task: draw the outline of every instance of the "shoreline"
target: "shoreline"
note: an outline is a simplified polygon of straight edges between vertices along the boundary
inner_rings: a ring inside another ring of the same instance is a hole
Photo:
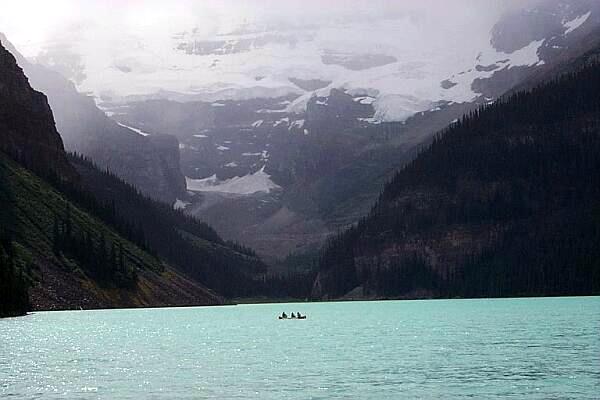
[[[336,303],[357,302],[407,301],[433,301],[456,300],[499,300],[522,299],[572,298],[591,298],[600,297],[600,294],[588,294],[584,295],[566,295],[544,296],[518,296],[496,297],[445,298],[398,298],[332,299],[307,300],[293,299],[264,299],[260,298],[238,299],[234,299],[235,301],[218,304],[179,305],[132,307],[94,308],[80,309],[42,310],[32,310],[22,314],[8,315],[0,317],[2,319],[25,317],[40,312],[59,312],[92,311],[126,310],[169,309],[194,308],[217,307],[229,307],[243,305],[278,304]]]

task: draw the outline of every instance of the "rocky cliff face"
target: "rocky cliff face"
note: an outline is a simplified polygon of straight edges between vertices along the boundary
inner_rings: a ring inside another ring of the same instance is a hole
[[[575,59],[595,45],[593,42],[600,36],[600,2],[592,0],[546,0],[532,2],[532,5],[504,15],[492,28],[490,42],[494,49],[509,56],[525,48],[532,43],[539,42],[541,46],[535,51],[540,61],[534,65],[505,68],[499,63],[488,65],[476,65],[477,69],[488,69],[495,72],[489,77],[476,79],[471,87],[485,98],[495,98],[514,88],[534,79],[536,75],[545,75],[549,71],[569,60]]]
[[[306,126],[310,131],[315,133],[340,130],[346,128],[351,128],[360,126],[360,122],[359,118],[368,118],[373,116],[374,110],[371,104],[364,104],[354,99],[354,97],[338,89],[332,89],[328,97],[314,97],[307,103],[306,116]]]
[[[152,198],[172,204],[178,198],[185,198],[185,179],[181,173],[179,166],[179,157],[178,142],[175,137],[167,135],[154,135],[145,137],[135,134],[131,135],[129,129],[118,126],[112,126],[112,121],[108,120],[109,127],[92,140],[74,148],[78,152],[85,155],[102,168],[107,168],[129,183],[133,184],[144,194]]]
[[[600,3],[594,0],[545,0],[533,2],[532,6],[516,10],[505,15],[496,23],[491,32],[491,44],[499,51],[511,53],[520,49],[533,41],[544,40],[548,41],[543,48],[551,48],[556,45],[562,47],[572,43],[571,39],[586,33],[592,28],[600,23]],[[552,54],[542,54],[542,59],[548,61]]]
[[[32,89],[13,56],[0,44],[0,133],[0,149],[22,163],[38,171],[46,171],[50,169],[64,176],[73,178],[75,175],[65,156],[62,140],[56,129],[54,121],[45,95]]]
[[[180,170],[178,142],[175,137],[164,135],[157,137],[145,136],[131,129],[119,125],[108,117],[95,104],[93,99],[77,92],[74,84],[56,72],[29,62],[12,48],[18,63],[23,69],[33,87],[45,93],[48,97],[48,102],[56,120],[56,128],[64,141],[66,150],[79,153],[88,157],[101,168],[107,168],[141,190],[144,194],[156,199],[171,203],[177,198],[183,198],[186,192],[185,179]],[[4,37],[0,36],[1,43],[8,43]]]

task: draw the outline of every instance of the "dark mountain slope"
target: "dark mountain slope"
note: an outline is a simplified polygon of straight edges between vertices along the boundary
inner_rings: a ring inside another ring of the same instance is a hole
[[[176,305],[214,304],[222,301],[215,294],[181,274],[127,239],[27,170],[0,153],[0,236],[4,238],[1,253],[5,261],[2,270],[4,274],[14,271],[13,275],[19,275],[32,286],[29,290],[31,310],[151,306]],[[8,291],[2,291],[0,304],[14,303],[15,294],[7,295]],[[7,309],[2,314],[12,314]]]
[[[594,64],[527,92],[518,93],[471,113],[436,137],[431,146],[392,179],[369,215],[356,226],[332,240],[322,254],[319,273],[312,292],[315,297],[366,296],[401,297],[446,296],[490,296],[588,294],[600,292],[600,106],[600,65]]]
[[[15,58],[0,45],[0,131],[2,135],[0,142],[0,150],[8,154],[22,163],[38,170],[45,170],[52,169],[64,177],[73,178],[75,174],[68,162],[65,155],[62,140],[55,127],[51,112],[45,95],[32,89],[29,84],[21,69],[16,63]]]

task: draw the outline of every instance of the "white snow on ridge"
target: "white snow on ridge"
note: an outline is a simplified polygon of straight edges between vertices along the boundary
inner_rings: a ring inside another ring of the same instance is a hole
[[[284,117],[274,122],[273,127],[276,127],[282,124],[289,124],[290,120],[289,117]]]
[[[256,112],[260,114],[271,114],[284,113],[286,112],[285,109],[260,109],[256,111]]]
[[[304,127],[305,121],[304,119],[301,119],[293,121],[290,125],[289,124],[288,130],[291,130],[297,128],[297,129],[301,129]]]
[[[363,96],[361,97],[357,97],[353,99],[356,102],[360,102],[358,103],[363,104],[368,105],[374,103],[376,99],[375,97],[367,96]]]
[[[261,169],[254,173],[221,181],[214,174],[210,177],[202,179],[194,179],[186,177],[187,190],[197,192],[217,192],[242,195],[248,195],[260,192],[268,193],[274,190],[281,188],[271,180],[269,175],[264,171],[264,165]]]
[[[591,15],[591,11],[574,19],[570,21],[563,22],[563,26],[568,29],[564,32],[565,35],[570,33],[578,28],[585,23],[590,16]]]
[[[488,66],[491,65],[497,65],[501,69],[510,68],[518,66],[526,66],[543,65],[544,61],[539,58],[538,50],[543,44],[545,40],[534,41],[520,49],[511,53],[498,52],[490,46],[484,51],[480,52],[476,59],[476,65]],[[472,91],[472,83],[477,79],[491,78],[495,71],[478,71],[473,67],[451,76],[448,79],[457,85],[447,89],[441,89],[445,93],[440,96],[441,100],[451,101],[459,103],[464,102],[471,101],[480,94]],[[423,107],[424,103],[411,103],[412,107],[394,107],[393,104],[387,106],[392,109],[404,108],[410,113],[414,113],[422,111],[427,111],[430,107]],[[375,104],[381,100],[379,98]]]
[[[144,136],[148,136],[150,134],[148,133],[143,131],[137,128],[136,128],[117,122],[118,125],[122,127],[126,128],[140,135]]]
[[[172,7],[157,1],[163,11],[154,15],[165,22],[139,23],[125,14],[107,22],[100,19],[95,24],[86,24],[59,37],[49,36],[46,43],[39,43],[40,50],[25,55],[34,57],[47,47],[65,45],[80,58],[86,76],[77,89],[118,102],[133,96],[174,99],[178,101],[200,100],[210,102],[213,107],[223,107],[225,101],[265,97],[273,98],[293,94],[300,96],[290,103],[285,110],[260,110],[264,113],[304,112],[307,101],[314,95],[327,96],[332,88],[341,88],[362,97],[358,102],[373,105],[379,120],[402,120],[417,112],[426,111],[439,101],[467,102],[479,96],[471,88],[474,79],[490,77],[492,72],[475,70],[476,64],[487,65],[496,64],[501,68],[539,63],[535,42],[512,54],[498,53],[491,47],[489,33],[502,13],[484,2],[468,0],[453,0],[453,6],[442,12],[434,7],[418,7],[410,2],[388,2],[389,13],[382,17],[380,8],[361,2],[326,2],[330,13],[300,4],[294,12],[289,12],[288,6],[256,7],[224,7],[210,7],[198,2],[197,8],[208,7],[207,12],[194,12],[184,7]],[[327,87],[312,91],[306,91],[290,84],[289,77],[330,82]],[[590,13],[564,23],[568,33],[582,25]],[[198,42],[207,42],[206,51],[186,52],[180,48]],[[324,54],[346,54],[348,59],[332,62],[323,60]],[[380,55],[395,61],[382,65],[368,64]],[[209,52],[213,46],[218,49],[238,47],[242,50],[218,54]],[[439,82],[450,79],[457,85],[448,89],[441,88]],[[258,38],[255,44],[242,48],[249,38]],[[271,38],[290,37],[290,45]],[[348,65],[349,60],[358,63],[353,67]],[[485,57],[476,60],[480,51]],[[471,12],[461,12],[467,6]]]
[[[374,118],[358,118],[359,121],[368,122],[366,123],[373,124],[379,124],[382,122]]]
[[[176,199],[176,201],[173,206],[174,209],[176,210],[185,209],[188,205],[192,204],[190,202],[186,202],[179,199]]]

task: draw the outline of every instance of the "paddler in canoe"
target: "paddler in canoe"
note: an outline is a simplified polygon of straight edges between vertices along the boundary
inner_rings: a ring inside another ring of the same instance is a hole
[[[279,317],[278,315],[278,319],[305,319],[307,318],[306,315],[301,315],[298,311],[296,314],[292,313],[291,316],[292,317],[288,317],[286,313],[284,311]]]

